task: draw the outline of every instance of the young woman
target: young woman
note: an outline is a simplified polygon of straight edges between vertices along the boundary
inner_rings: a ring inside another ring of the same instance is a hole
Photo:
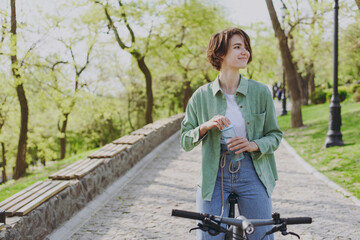
[[[234,191],[238,196],[239,213],[250,219],[270,219],[272,213],[271,194],[274,188],[277,175],[274,152],[278,147],[283,136],[278,126],[272,96],[267,86],[256,81],[247,79],[239,74],[239,69],[245,69],[252,59],[252,53],[249,36],[242,30],[238,28],[229,28],[211,36],[208,46],[207,53],[208,60],[219,73],[218,77],[212,82],[201,87],[195,91],[188,103],[185,117],[182,123],[181,134],[181,145],[184,150],[189,151],[202,142],[202,166],[199,181],[196,200],[197,211],[217,215],[227,214],[229,209],[227,199],[230,193]],[[235,128],[236,137],[231,138],[227,145],[221,135],[221,130],[231,125]],[[254,234],[247,236],[252,240],[260,240],[271,227],[256,227]],[[244,153],[245,158],[233,163],[227,151],[227,147],[236,153]],[[197,239],[223,239],[225,235],[211,236],[205,232],[198,230]],[[264,239],[273,239],[272,235]]]

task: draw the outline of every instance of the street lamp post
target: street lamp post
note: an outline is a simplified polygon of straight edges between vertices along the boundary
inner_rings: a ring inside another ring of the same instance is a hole
[[[282,111],[281,116],[287,115],[286,104],[286,86],[285,73],[285,69],[283,65],[283,92],[282,107]],[[282,17],[284,33],[285,33],[285,17],[286,11],[286,7],[283,3],[282,12]]]
[[[327,137],[325,141],[325,146],[326,148],[334,146],[343,146],[344,144],[342,139],[342,135],[340,130],[341,124],[341,108],[339,99],[338,94],[338,8],[339,10],[338,0],[335,0],[334,11],[334,33],[333,56],[333,91],[329,108],[330,110],[329,124],[329,128],[327,133]]]

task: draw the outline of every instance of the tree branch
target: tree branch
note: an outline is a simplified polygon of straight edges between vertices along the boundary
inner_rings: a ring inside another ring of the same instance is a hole
[[[135,43],[135,37],[134,33],[127,20],[126,12],[123,9],[123,5],[121,1],[121,0],[118,1],[120,7],[122,11],[121,15],[123,18],[126,26],[131,36],[131,39],[132,43]]]
[[[181,30],[182,34],[180,41],[181,42],[177,44],[174,48],[179,48],[183,46],[183,42],[185,37],[185,30],[186,30],[185,26],[181,26]]]
[[[53,71],[54,71],[56,66],[60,64],[68,64],[68,62],[66,61],[59,61],[55,63],[49,68]]]
[[[145,54],[148,52],[150,40],[151,38],[153,26],[153,22],[152,22],[150,30],[147,38],[145,50]]]
[[[88,65],[90,61],[90,55],[92,51],[94,44],[95,46],[95,41],[93,41],[90,46],[87,52],[86,64],[81,68],[78,74],[80,76],[81,73],[85,70]]]
[[[40,41],[39,39],[37,42],[33,43],[26,53],[20,64],[20,68],[21,67],[23,66],[25,61],[27,57],[34,48],[35,50],[35,48],[38,42],[39,43]]]
[[[129,47],[125,45],[125,44],[121,39],[116,27],[115,28],[114,23],[109,13],[108,12],[108,5],[102,7],[104,7],[105,14],[109,22],[108,26],[109,28],[110,29],[114,31],[115,36],[116,40],[122,49],[126,49],[129,48]]]

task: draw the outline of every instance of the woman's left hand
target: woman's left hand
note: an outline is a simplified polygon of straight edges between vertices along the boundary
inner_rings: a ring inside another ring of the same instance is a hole
[[[231,138],[228,143],[228,146],[231,151],[239,150],[234,153],[237,154],[247,151],[250,152],[259,151],[259,149],[256,143],[254,142],[249,142],[247,138],[237,136],[232,138]]]

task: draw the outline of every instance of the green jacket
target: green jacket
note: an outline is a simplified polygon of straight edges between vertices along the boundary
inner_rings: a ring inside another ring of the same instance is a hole
[[[260,179],[266,188],[268,195],[270,196],[275,186],[275,182],[278,178],[275,160],[274,156],[274,152],[278,147],[282,138],[282,133],[278,125],[271,92],[266,85],[256,81],[247,79],[240,75],[241,79],[235,97],[237,103],[241,111],[246,123],[246,128],[249,141],[254,141],[258,146],[260,151],[251,153],[255,169]],[[202,166],[199,181],[199,185],[202,189],[202,196],[204,200],[211,200],[216,180],[219,165],[220,153],[220,144],[221,132],[216,128],[210,130],[201,138],[199,138],[199,126],[216,115],[225,115],[226,109],[226,99],[220,87],[218,77],[216,80],[201,87],[194,92],[187,105],[185,118],[183,119],[181,129],[181,146],[185,151],[189,151],[202,142]]]

